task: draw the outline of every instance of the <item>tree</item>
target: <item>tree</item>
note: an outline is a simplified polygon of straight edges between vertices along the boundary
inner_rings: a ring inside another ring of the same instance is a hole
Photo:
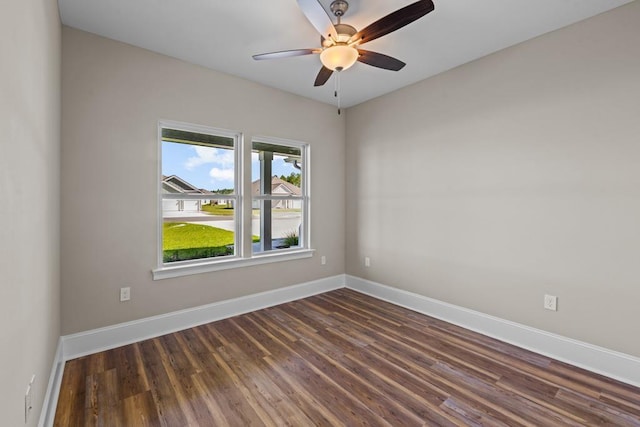
[[[219,189],[217,190],[213,190],[214,193],[221,194],[231,194],[235,191],[232,189]]]
[[[302,186],[301,185],[301,174],[299,173],[292,172],[288,175],[290,176],[281,175],[280,178],[284,181],[288,182],[298,187]]]
[[[230,189],[226,188],[228,189],[220,189],[212,191],[214,192],[214,193],[226,195],[227,194],[232,194],[234,193],[234,189]],[[226,207],[230,207],[232,206],[232,202],[231,200],[227,200],[222,202],[228,206]],[[220,204],[220,202],[216,202],[215,204]]]

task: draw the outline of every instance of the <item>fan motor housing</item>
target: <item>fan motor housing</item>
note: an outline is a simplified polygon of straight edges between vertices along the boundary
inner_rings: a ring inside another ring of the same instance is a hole
[[[328,47],[333,45],[337,42],[342,43],[346,43],[351,37],[357,33],[357,29],[352,26],[347,24],[337,24],[334,26],[338,35],[338,40],[325,39],[325,38],[321,36],[321,43],[323,47]]]
[[[357,30],[352,26],[347,24],[343,24],[341,23],[334,26],[338,35],[346,35],[350,37],[356,34]]]

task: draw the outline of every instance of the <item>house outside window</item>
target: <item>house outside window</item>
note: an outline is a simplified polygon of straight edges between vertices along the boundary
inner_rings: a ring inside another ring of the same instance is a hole
[[[162,215],[162,233],[161,264],[167,264],[211,258],[238,256],[241,238],[235,206],[239,206],[240,200],[237,184],[238,180],[236,175],[237,149],[239,134],[217,129],[173,126],[161,128],[162,167],[161,175]]]
[[[252,141],[252,205],[254,216],[258,217],[258,226],[254,226],[254,232],[259,230],[260,240],[259,245],[254,245],[254,252],[263,253],[278,250],[306,247],[307,233],[308,202],[307,167],[308,145],[299,143],[265,138]]]
[[[153,270],[154,279],[158,279],[256,264],[309,257],[314,253],[309,246],[308,144],[273,138],[257,138],[245,149],[242,133],[191,124],[164,121],[159,124],[160,163],[159,180],[159,196],[158,267]],[[244,159],[250,158],[252,163],[245,168]],[[247,182],[251,185],[243,189]]]

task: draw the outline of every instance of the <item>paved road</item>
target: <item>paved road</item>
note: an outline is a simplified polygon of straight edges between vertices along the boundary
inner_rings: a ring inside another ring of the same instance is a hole
[[[193,212],[166,212],[164,219],[165,222],[172,221],[195,223],[207,225],[231,231],[235,231],[234,221],[227,216],[216,216],[203,213]],[[283,238],[288,234],[292,232],[297,232],[301,221],[301,214],[294,212],[284,212],[282,213],[274,212],[272,218],[272,238]],[[260,237],[260,220],[256,217],[252,217],[252,234]]]

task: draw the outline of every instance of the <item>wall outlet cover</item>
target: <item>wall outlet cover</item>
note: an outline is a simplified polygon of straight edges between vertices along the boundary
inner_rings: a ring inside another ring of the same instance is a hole
[[[121,302],[125,301],[129,301],[131,297],[130,291],[130,287],[123,287],[121,288],[120,289],[120,300]]]
[[[555,296],[549,295],[545,295],[544,298],[544,308],[548,310],[557,311],[557,297]]]

